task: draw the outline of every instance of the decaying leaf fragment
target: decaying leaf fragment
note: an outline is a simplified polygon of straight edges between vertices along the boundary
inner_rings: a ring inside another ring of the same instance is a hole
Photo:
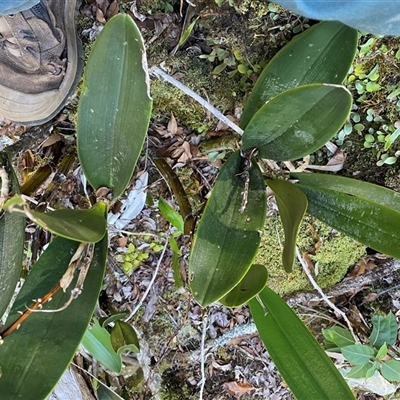
[[[237,399],[239,399],[245,394],[255,389],[254,388],[253,386],[246,382],[237,382],[233,381],[231,382],[227,382],[223,385],[228,393],[233,396]]]

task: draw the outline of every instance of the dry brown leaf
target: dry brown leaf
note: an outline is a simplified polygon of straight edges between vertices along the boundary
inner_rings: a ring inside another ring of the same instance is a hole
[[[176,119],[171,111],[171,117],[167,127],[168,130],[172,136],[176,135],[178,131],[178,125]]]
[[[367,302],[371,302],[376,300],[379,296],[379,294],[375,293],[370,293],[364,297],[364,301]]]
[[[100,8],[97,8],[96,13],[96,20],[101,23],[104,24],[106,23],[106,21],[103,13]]]
[[[182,143],[181,149],[183,149],[183,153],[181,155],[178,160],[178,162],[185,163],[190,159],[192,158],[192,156],[189,142],[186,141]]]
[[[117,14],[119,10],[119,5],[117,1],[115,0],[113,0],[109,6],[105,15],[105,16],[107,20],[111,18]]]
[[[366,265],[366,269],[367,271],[371,271],[377,267],[377,265],[374,260],[369,260]]]
[[[315,270],[314,265],[309,256],[306,252],[302,252],[302,256],[303,260],[307,263],[308,268],[312,275],[315,276]]]
[[[231,371],[232,369],[232,365],[230,363],[222,365],[215,361],[212,361],[212,364],[213,368],[226,372],[227,371]]]
[[[46,147],[50,146],[55,143],[61,140],[62,139],[61,135],[57,134],[52,134],[51,136],[44,141],[41,145],[43,148]]]
[[[122,247],[123,248],[127,246],[128,238],[129,237],[124,236],[123,237],[119,237],[118,239],[118,243],[119,247]]]
[[[364,261],[362,260],[361,260],[349,271],[348,276],[354,277],[355,276],[363,275],[365,273],[366,269],[366,265]]]
[[[244,382],[239,382],[231,381],[233,382],[228,382],[224,383],[224,386],[228,393],[238,399],[239,399],[245,394],[255,389],[253,386],[248,383]]]

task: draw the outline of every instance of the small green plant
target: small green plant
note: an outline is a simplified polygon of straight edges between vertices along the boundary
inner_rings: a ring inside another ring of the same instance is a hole
[[[120,267],[128,276],[146,260],[148,259],[150,253],[156,253],[161,252],[164,246],[160,244],[160,239],[144,235],[143,240],[137,239],[132,239],[130,243],[126,247],[117,249],[116,261],[120,264]]]
[[[169,243],[170,247],[173,252],[172,260],[173,266],[173,270],[175,285],[178,288],[182,287],[183,285],[182,279],[180,274],[180,270],[179,259],[182,254],[177,243],[176,238],[184,233],[184,222],[182,216],[175,210],[161,197],[158,204],[160,212],[164,217],[176,230],[169,238]]]
[[[393,348],[397,340],[397,322],[395,317],[391,311],[386,315],[374,315],[372,318],[373,329],[369,338],[369,344],[356,344],[354,339],[349,330],[336,326],[322,331],[324,336],[327,350],[342,353],[344,357],[352,367],[345,377],[354,379],[367,378],[371,378],[378,370],[388,381],[400,382],[400,361],[392,359],[399,356],[397,350]]]
[[[398,98],[399,91],[398,84],[394,84],[391,69],[387,66],[396,62],[397,56],[385,43],[381,38],[375,36],[369,37],[363,44],[359,45],[355,61],[349,72],[346,82],[347,88],[357,95],[353,107],[353,112],[343,128],[334,139],[336,144],[340,146],[352,145],[347,137],[352,133],[364,137],[364,148],[373,153],[377,160],[377,166],[394,164],[400,154],[393,145],[399,134],[397,130],[399,123],[397,116],[400,105]]]
[[[241,88],[245,89],[249,85],[248,80],[252,75],[256,74],[258,75],[262,69],[262,63],[253,65],[244,57],[239,49],[233,50],[232,53],[224,48],[216,45],[209,55],[201,55],[198,57],[206,59],[212,63],[219,62],[219,64],[214,68],[213,72],[216,76],[228,68],[230,70],[228,73],[228,77],[233,77],[238,73],[242,75],[240,82]]]

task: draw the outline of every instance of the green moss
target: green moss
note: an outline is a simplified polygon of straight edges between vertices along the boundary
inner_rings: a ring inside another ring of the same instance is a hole
[[[225,76],[212,77],[212,64],[205,60],[202,60],[196,57],[183,56],[179,58],[179,64],[176,59],[167,69],[173,71],[182,70],[187,71],[180,81],[212,104],[215,104],[220,111],[224,113],[234,109],[236,102],[236,94],[234,90],[236,79],[229,79]],[[168,83],[153,79],[151,87],[151,92],[153,99],[153,117],[157,120],[167,120],[172,112],[179,123],[190,129],[200,133],[209,130],[217,124],[217,120],[209,116],[207,110],[194,100],[179,89]],[[150,60],[149,65],[157,64]]]
[[[261,17],[267,15],[269,11],[268,4],[267,2],[260,0],[234,0],[233,2],[235,9],[239,12],[243,14],[250,12],[255,12],[257,16]]]
[[[316,279],[319,285],[323,288],[339,282],[345,275],[351,265],[358,261],[365,251],[365,247],[342,234],[336,232],[326,225],[319,221],[307,216],[302,224],[299,234],[298,243],[300,250],[307,253],[314,264],[318,263],[318,275]],[[267,218],[261,241],[260,249],[255,261],[266,266],[269,273],[268,285],[275,291],[281,295],[285,295],[300,290],[308,290],[312,288],[303,272],[300,264],[296,262],[292,273],[288,274],[284,271],[281,262],[281,254],[284,238],[283,228],[279,218],[275,216]],[[316,250],[316,243],[320,243],[320,247]]]

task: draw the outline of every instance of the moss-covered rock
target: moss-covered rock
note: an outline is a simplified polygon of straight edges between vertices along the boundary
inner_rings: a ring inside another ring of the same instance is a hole
[[[301,251],[306,252],[315,266],[317,273],[316,280],[320,287],[324,288],[335,284],[342,280],[351,265],[358,261],[365,252],[365,247],[344,235],[336,231],[319,221],[307,216],[302,224],[299,232],[298,245]],[[284,238],[284,231],[279,217],[275,216],[267,218],[261,240],[261,244],[255,262],[266,266],[269,273],[268,285],[275,291],[281,295],[286,295],[295,291],[312,289],[302,269],[300,263],[296,263],[292,273],[287,274],[282,267],[281,256]]]

